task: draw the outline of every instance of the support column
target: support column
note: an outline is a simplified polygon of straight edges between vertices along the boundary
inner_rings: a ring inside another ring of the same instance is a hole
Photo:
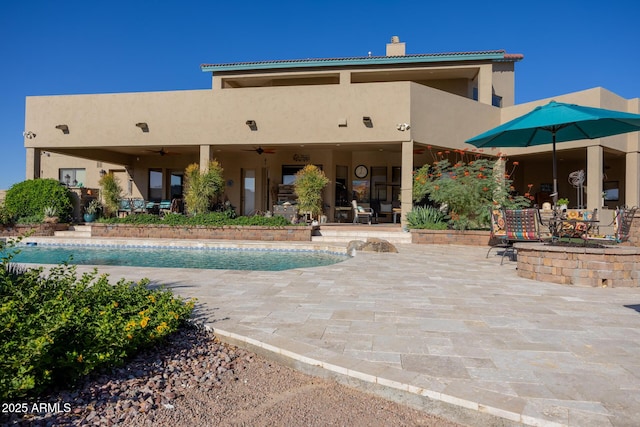
[[[625,164],[625,187],[624,204],[630,207],[635,206],[640,206],[640,153],[636,151],[637,152],[632,152],[626,153]]]
[[[407,226],[406,219],[406,215],[412,210],[413,206],[412,192],[413,184],[413,153],[414,145],[413,140],[402,142],[402,153],[401,176],[401,223],[403,228]]]
[[[209,162],[210,164],[211,158],[211,145],[200,145],[200,157],[199,161],[200,171],[203,173],[208,172]]]
[[[339,72],[339,79],[340,85],[346,85],[351,84],[351,71],[348,71],[344,70]]]
[[[491,64],[481,65],[479,71],[477,80],[478,84],[478,102],[483,103],[488,105],[492,105],[492,101],[493,89],[492,80],[493,70]]]
[[[603,148],[599,145],[587,146],[587,158],[586,183],[587,187],[586,202],[587,209],[602,208],[603,176]]]
[[[26,148],[26,174],[25,178],[28,180],[39,178],[41,177],[41,149],[35,148]]]

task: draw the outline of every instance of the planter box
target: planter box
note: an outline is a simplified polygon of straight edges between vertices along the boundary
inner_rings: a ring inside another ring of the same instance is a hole
[[[311,237],[314,227],[310,226],[288,226],[278,227],[256,226],[224,226],[220,227],[200,226],[139,225],[125,224],[110,224],[92,223],[92,237],[115,238],[147,238],[170,239],[210,239],[235,240],[282,241],[311,241]]]
[[[490,232],[487,230],[437,230],[411,229],[412,243],[417,244],[451,244],[458,245],[481,246],[487,246],[489,243]]]
[[[39,224],[24,224],[9,226],[0,226],[0,236],[20,236],[28,233],[32,233],[31,236],[53,236],[56,231],[64,231],[69,229],[69,224],[63,223],[43,223]]]

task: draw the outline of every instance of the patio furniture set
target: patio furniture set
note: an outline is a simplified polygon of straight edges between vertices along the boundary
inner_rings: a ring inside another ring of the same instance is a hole
[[[176,198],[169,200],[161,200],[160,202],[146,201],[141,198],[124,198],[119,200],[117,213],[120,218],[135,213],[147,213],[159,215],[163,215],[170,212],[175,213],[183,213],[183,205],[181,200]]]
[[[616,244],[628,241],[633,219],[638,208],[619,207],[615,211],[613,220],[609,225],[613,225],[614,233],[610,235],[600,235],[597,209],[592,211],[584,210],[554,210],[544,223],[539,209],[534,208],[520,209],[490,209],[491,222],[490,239],[490,247],[486,256],[487,258],[493,248],[504,248],[501,260],[502,265],[505,255],[509,254],[513,258],[516,252],[514,243],[523,242],[553,242],[563,241],[571,243],[582,242],[586,245],[590,241],[607,244]]]

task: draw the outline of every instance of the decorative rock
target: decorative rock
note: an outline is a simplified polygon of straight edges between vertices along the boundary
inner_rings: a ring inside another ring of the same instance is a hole
[[[371,252],[378,252],[397,253],[398,251],[396,247],[392,244],[386,240],[377,238],[368,238],[366,242],[360,240],[356,240],[350,241],[347,247],[347,251],[354,256],[354,251]]]

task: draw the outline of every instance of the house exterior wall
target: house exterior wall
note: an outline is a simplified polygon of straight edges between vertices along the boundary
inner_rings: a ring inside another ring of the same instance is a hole
[[[472,150],[465,140],[547,103],[551,98],[514,106],[515,61],[516,60],[448,60],[441,63],[297,68],[225,71],[217,73],[212,82],[212,89],[179,91],[27,97],[25,128],[38,136],[24,141],[27,152],[26,176],[58,178],[58,169],[74,167],[87,169],[85,187],[97,187],[101,170],[116,172],[126,196],[148,198],[149,169],[162,171],[165,177],[163,198],[169,198],[168,177],[172,172],[180,173],[190,164],[216,159],[223,165],[227,184],[224,197],[238,208],[242,205],[242,170],[256,170],[256,202],[261,210],[272,208],[277,183],[282,182],[282,165],[320,164],[331,181],[335,181],[336,165],[347,166],[349,185],[354,178],[353,171],[358,164],[387,167],[389,183],[392,167],[402,167],[402,194],[410,198],[409,170],[433,160],[433,154],[423,147],[430,146],[446,149]],[[594,165],[600,161],[616,169],[607,173],[619,180],[626,204],[639,204],[640,136],[638,132],[598,140],[566,142],[558,145],[558,151],[572,155],[559,165],[560,194],[574,191],[561,177],[576,169],[587,168],[592,183],[601,183],[604,172]],[[508,149],[508,156],[521,159],[522,166],[515,177],[519,192],[523,192],[528,182],[550,182],[550,144],[522,149]],[[600,87],[552,98],[558,101],[639,113],[640,99],[626,100]],[[601,203],[601,187],[589,184],[587,192],[587,206],[592,209]],[[323,194],[329,217],[334,215],[335,185],[329,185]],[[267,148],[275,153],[258,155],[256,147]],[[403,217],[411,206],[411,200],[403,200]],[[492,105],[493,94],[501,98],[501,108]],[[500,150],[485,149],[483,154],[496,155]],[[57,125],[68,125],[69,133],[63,133]],[[399,130],[400,123],[410,124],[410,129]],[[256,121],[254,130],[246,124],[249,120]],[[363,117],[371,118],[371,125],[364,124]],[[137,123],[148,125],[146,133]]]

